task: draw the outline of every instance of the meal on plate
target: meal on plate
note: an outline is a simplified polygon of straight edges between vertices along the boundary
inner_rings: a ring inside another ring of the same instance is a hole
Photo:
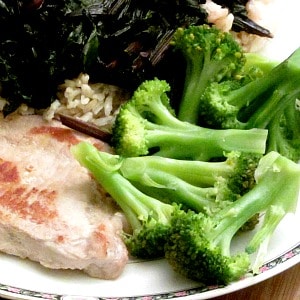
[[[38,262],[47,268],[81,270],[95,278],[114,279],[120,276],[131,258],[144,259],[165,258],[176,272],[202,284],[228,284],[250,273],[258,274],[274,231],[287,213],[293,213],[299,199],[300,165],[300,48],[281,61],[265,57],[258,51],[276,34],[263,18],[263,12],[272,9],[273,1],[182,1],[70,0],[64,1],[48,0],[3,1],[0,6],[0,26],[7,29],[0,37],[0,100],[1,108],[0,131],[0,251]],[[232,253],[232,240],[245,232],[251,232],[251,236],[243,252]]]

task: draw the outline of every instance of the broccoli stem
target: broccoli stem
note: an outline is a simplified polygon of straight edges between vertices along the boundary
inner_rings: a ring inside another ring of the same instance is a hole
[[[153,82],[161,83],[161,87],[159,89],[154,85],[152,86],[146,82],[142,83],[141,87],[145,88],[138,89],[133,95],[130,101],[138,103],[134,108],[146,119],[150,118],[157,124],[163,125],[173,129],[190,130],[194,130],[197,128],[190,125],[192,124],[185,122],[183,122],[176,117],[175,116],[173,110],[170,105],[168,97],[166,93],[170,91],[170,86],[154,78]],[[131,112],[135,113],[128,104],[128,108]],[[143,101],[140,100],[143,99]]]
[[[166,157],[199,160],[208,160],[215,158],[223,157],[223,153],[233,151],[248,152],[263,154],[265,151],[267,135],[267,131],[263,129],[253,129],[249,130],[239,129],[222,129],[218,130],[207,128],[181,121],[175,116],[170,108],[169,99],[166,93],[170,88],[167,82],[156,78],[142,83],[134,93],[131,99],[122,106],[118,114],[113,128],[112,143],[117,153],[123,156],[135,156],[146,155],[150,153]]]
[[[226,161],[211,162],[184,160],[180,160],[157,156],[145,156],[143,157],[131,157],[124,159],[120,170],[125,177],[132,180],[138,180],[144,176],[149,178],[153,178],[158,170],[162,170],[163,174],[167,174],[175,176],[191,184],[201,187],[213,186],[217,177],[227,177],[233,173],[234,166]]]
[[[225,207],[225,201],[217,204],[216,199],[221,193],[221,186],[218,191],[218,188],[213,186],[204,188],[205,187],[200,187],[190,184],[176,176],[166,173],[166,172],[157,170],[153,172],[148,172],[140,177],[131,176],[130,171],[125,170],[125,174],[123,173],[124,169],[122,167],[121,173],[143,192],[148,195],[163,202],[170,204],[176,203],[185,209],[191,209],[197,212],[203,212],[207,214],[211,214],[224,205]]]
[[[255,111],[255,109],[261,105],[261,102],[269,98],[260,98],[256,101],[259,96],[263,95],[269,91],[267,90],[274,90],[277,85],[284,80],[286,76],[286,72],[288,68],[288,64],[286,62],[279,65],[272,70],[272,75],[268,76],[264,76],[253,81],[235,90],[230,91],[230,92],[226,98],[226,102],[231,105],[235,106],[237,111],[239,111],[243,108],[249,106],[249,113]],[[242,114],[241,119],[247,119],[246,114]],[[252,128],[246,125],[240,127],[247,128]],[[276,106],[272,107],[275,108]]]
[[[270,242],[272,236],[277,227],[283,218],[286,214],[286,211],[281,207],[271,205],[267,210],[264,216],[264,220],[262,226],[259,230],[254,236],[249,243],[246,248],[246,252],[250,254],[257,252],[254,263],[252,265],[252,270],[254,274],[259,273],[259,269],[263,263],[268,250],[268,246]]]
[[[178,117],[180,120],[188,122],[194,124],[198,123],[199,119],[199,114],[201,103],[201,97],[205,89],[209,84],[215,76],[220,71],[224,68],[224,65],[230,65],[232,58],[223,59],[222,62],[211,62],[208,54],[204,55],[203,63],[199,62],[199,57],[194,57],[191,59],[186,58],[187,62],[187,71],[186,69],[187,76],[185,80],[186,84],[185,85],[182,98],[180,102],[180,108],[178,113]]]
[[[257,53],[251,52],[248,52],[244,53],[246,59],[245,63],[244,68],[245,73],[250,72],[254,69],[265,74],[269,72],[278,65],[279,65],[280,62],[276,60],[267,58],[267,57]]]
[[[248,78],[244,81],[230,80],[224,81],[220,83],[213,83],[206,88],[201,100],[201,115],[203,122],[214,128],[223,128],[249,129],[254,128],[267,129],[269,133],[267,141],[267,152],[275,150],[295,161],[299,160],[300,155],[299,140],[299,116],[297,117],[296,109],[297,98],[300,94],[300,48],[293,52],[290,56],[275,67],[259,77],[253,80]]]
[[[71,150],[76,159],[92,173],[95,178],[112,197],[114,199],[124,212],[126,216],[131,216],[128,219],[133,229],[140,229],[142,225],[142,217],[146,220],[149,215],[153,213],[157,219],[164,223],[168,222],[168,218],[166,218],[165,214],[168,210],[172,211],[169,206],[164,204],[157,200],[144,194],[137,189],[125,178],[118,171],[121,165],[122,158],[117,159],[117,157],[107,153],[98,151],[95,147],[90,144],[85,142],[82,142],[72,148]]]
[[[221,129],[217,130],[198,126],[200,127],[193,131],[179,130],[154,124],[150,122],[146,122],[146,132],[145,136],[147,141],[147,145],[149,149],[154,149],[159,148],[155,155],[172,158],[181,159],[189,159],[207,161],[213,158],[219,158],[224,156],[224,152],[238,151],[243,152],[263,154],[265,151],[267,135],[267,131],[260,129],[252,129],[248,130],[238,129]]]
[[[282,207],[278,207],[273,205],[269,205],[271,206],[266,210],[266,212],[264,216],[264,220],[262,226],[259,230],[254,236],[251,240],[249,244],[247,245],[246,250],[249,254],[254,253],[259,248],[261,244],[266,238],[271,236],[279,223],[286,214],[286,212]],[[270,224],[274,225],[272,226],[268,225]]]
[[[70,148],[72,153],[79,163],[88,169],[94,177],[112,197],[120,207],[132,228],[132,234],[124,236],[124,241],[132,255],[142,258],[151,258],[162,257],[164,254],[164,245],[169,229],[171,216],[175,209],[173,205],[167,204],[145,194],[138,189],[119,173],[119,169],[123,159],[118,156],[98,151],[94,146],[86,142],[82,142]]]
[[[186,84],[184,86],[183,95],[180,101],[180,108],[178,114],[178,118],[183,121],[191,123],[197,123],[199,112],[199,101],[191,101],[191,99],[195,99],[197,94],[199,99],[204,90],[208,83],[208,78],[200,74],[204,74],[204,70],[202,71],[204,64],[202,60],[202,57],[194,56],[191,59],[189,56],[185,56],[186,62],[186,76],[185,80]]]
[[[234,201],[250,189],[251,189],[254,183],[254,172],[261,155],[248,154],[235,151],[226,154],[226,160],[214,162],[182,160],[168,158],[157,156],[129,157],[124,159],[120,168],[120,173],[146,194],[168,203],[171,201],[198,212],[203,212],[207,214],[211,214],[226,206],[228,202]]]
[[[274,116],[278,116],[278,120],[284,107],[289,106],[290,102],[295,100],[300,93],[300,78],[299,76],[300,48],[293,52],[290,56],[260,78],[251,82],[238,90],[239,96],[243,97],[244,101],[243,106],[247,108],[240,115],[241,122],[245,122],[245,128],[267,128],[267,125]],[[265,121],[266,118],[269,121]]]
[[[279,122],[281,115],[286,107],[290,106],[294,103],[296,98],[300,93],[300,82],[299,78],[292,76],[291,77],[286,74],[284,79],[282,79],[280,84],[274,88],[271,94],[267,95],[263,95],[266,100],[264,101],[260,98],[261,103],[258,103],[258,107],[253,109],[250,104],[249,110],[247,107],[241,115],[240,114],[241,121],[246,120],[244,124],[244,129],[257,128],[267,128],[272,119],[276,117]]]

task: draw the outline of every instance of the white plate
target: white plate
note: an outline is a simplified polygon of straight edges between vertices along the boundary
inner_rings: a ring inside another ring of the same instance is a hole
[[[46,269],[35,263],[0,253],[0,297],[18,299],[63,299],[67,300],[100,299],[145,299],[149,300],[160,299],[207,299],[223,295],[252,285],[265,280],[295,265],[300,262],[300,206],[295,215],[291,214],[285,217],[278,227],[271,241],[265,263],[259,275],[253,276],[249,274],[243,279],[224,287],[213,286],[207,287],[202,287],[197,283],[186,279],[173,272],[164,260],[146,261],[132,261],[126,267],[123,274],[117,280],[107,281],[90,278],[80,272],[66,271],[55,271]],[[272,19],[276,20],[276,37],[266,44],[263,53],[273,58],[283,60],[295,49],[300,46],[300,39],[297,31],[299,27],[297,21],[300,4],[297,0],[275,0],[277,7],[272,13]],[[236,239],[233,250],[242,249],[251,232]]]

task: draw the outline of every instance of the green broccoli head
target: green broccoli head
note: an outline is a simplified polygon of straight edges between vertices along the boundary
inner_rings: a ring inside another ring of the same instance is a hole
[[[186,277],[197,281],[207,285],[222,284],[227,284],[242,277],[248,271],[250,264],[249,254],[243,253],[232,256],[224,251],[222,247],[211,240],[209,232],[213,231],[215,225],[211,218],[208,218],[204,215],[199,213],[197,214],[191,211],[187,212],[180,211],[173,217],[170,234],[165,247],[165,254],[166,258],[175,271]]]
[[[236,41],[231,34],[222,31],[214,27],[204,24],[205,25],[193,26],[189,26],[185,28],[178,28],[173,35],[173,40],[171,43],[174,47],[182,52],[187,61],[196,62],[198,63],[192,66],[200,71],[203,67],[207,70],[212,67],[213,67],[209,74],[210,76],[209,81],[216,81],[233,76],[234,72],[241,69],[245,63],[243,50],[240,45]]]
[[[263,155],[259,154],[233,151],[227,154],[226,153],[227,158],[226,162],[228,165],[232,165],[232,173],[228,176],[227,181],[228,188],[235,194],[241,196],[249,191],[254,187],[255,183],[255,172],[258,166],[259,162]]]
[[[148,148],[147,141],[145,138],[146,130],[145,126],[146,120],[141,117],[133,108],[132,103],[126,103],[120,110],[114,124],[113,130],[112,141],[111,139],[112,144],[117,150],[121,154],[126,157],[145,155],[149,153]]]
[[[238,279],[248,271],[257,272],[265,257],[266,250],[274,231],[285,215],[295,211],[299,197],[300,169],[299,165],[275,152],[270,152],[261,158],[255,173],[256,184],[250,191],[212,216],[208,216],[201,213],[187,212],[181,212],[175,213],[171,221],[171,227],[165,250],[165,256],[176,271],[192,279],[208,284],[225,284],[231,281]],[[244,251],[231,255],[231,246],[235,235],[244,225],[250,219],[260,212],[265,212],[265,216],[261,226],[247,244]],[[257,254],[255,263],[250,265],[249,254]],[[289,188],[285,189],[288,181]]]
[[[164,246],[166,242],[166,238],[169,234],[170,226],[169,224],[158,222],[153,218],[149,218],[149,220],[142,222],[142,227],[134,230],[132,234],[128,235],[127,233],[124,237],[125,244],[128,248],[129,252],[133,257],[137,257],[142,259],[146,259],[158,257],[164,257]]]
[[[233,80],[229,80],[219,83],[214,82],[207,86],[201,98],[201,101],[199,105],[200,109],[200,122],[208,127],[217,129],[224,128],[242,128],[243,126],[238,119],[238,115],[240,107],[238,101],[240,101],[243,106],[244,102],[243,97],[237,97],[235,102],[229,101],[230,97],[234,95],[234,91],[241,87],[241,81]]]
[[[154,122],[158,124],[162,124],[166,125],[166,121],[169,119],[164,114],[170,114],[174,117],[174,112],[171,107],[169,98],[167,93],[170,91],[170,85],[164,80],[160,80],[155,78],[152,80],[147,80],[141,83],[134,93],[131,99],[131,106],[140,113],[141,116]],[[175,121],[171,117],[170,122]],[[172,125],[173,123],[169,124]]]
[[[204,90],[210,82],[219,82],[223,80],[235,77],[237,73],[241,70],[245,62],[244,55],[241,46],[235,40],[231,34],[223,32],[217,28],[206,25],[200,26],[190,26],[186,28],[179,28],[174,34],[172,44],[174,48],[182,53],[186,62],[186,72],[184,84],[184,89],[181,101],[179,107],[179,111],[178,115],[179,119],[193,123],[197,123],[198,119],[200,99]]]

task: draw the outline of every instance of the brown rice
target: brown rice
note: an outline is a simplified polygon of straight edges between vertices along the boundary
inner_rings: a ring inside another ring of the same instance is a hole
[[[55,117],[55,114],[59,113],[74,117],[86,122],[90,122],[96,125],[104,131],[110,132],[117,113],[121,104],[129,98],[129,93],[120,88],[115,86],[102,83],[89,83],[89,75],[81,73],[77,78],[71,80],[67,79],[63,84],[58,87],[59,91],[57,95],[57,99],[51,105],[44,113],[43,115],[45,119],[50,120]]]

